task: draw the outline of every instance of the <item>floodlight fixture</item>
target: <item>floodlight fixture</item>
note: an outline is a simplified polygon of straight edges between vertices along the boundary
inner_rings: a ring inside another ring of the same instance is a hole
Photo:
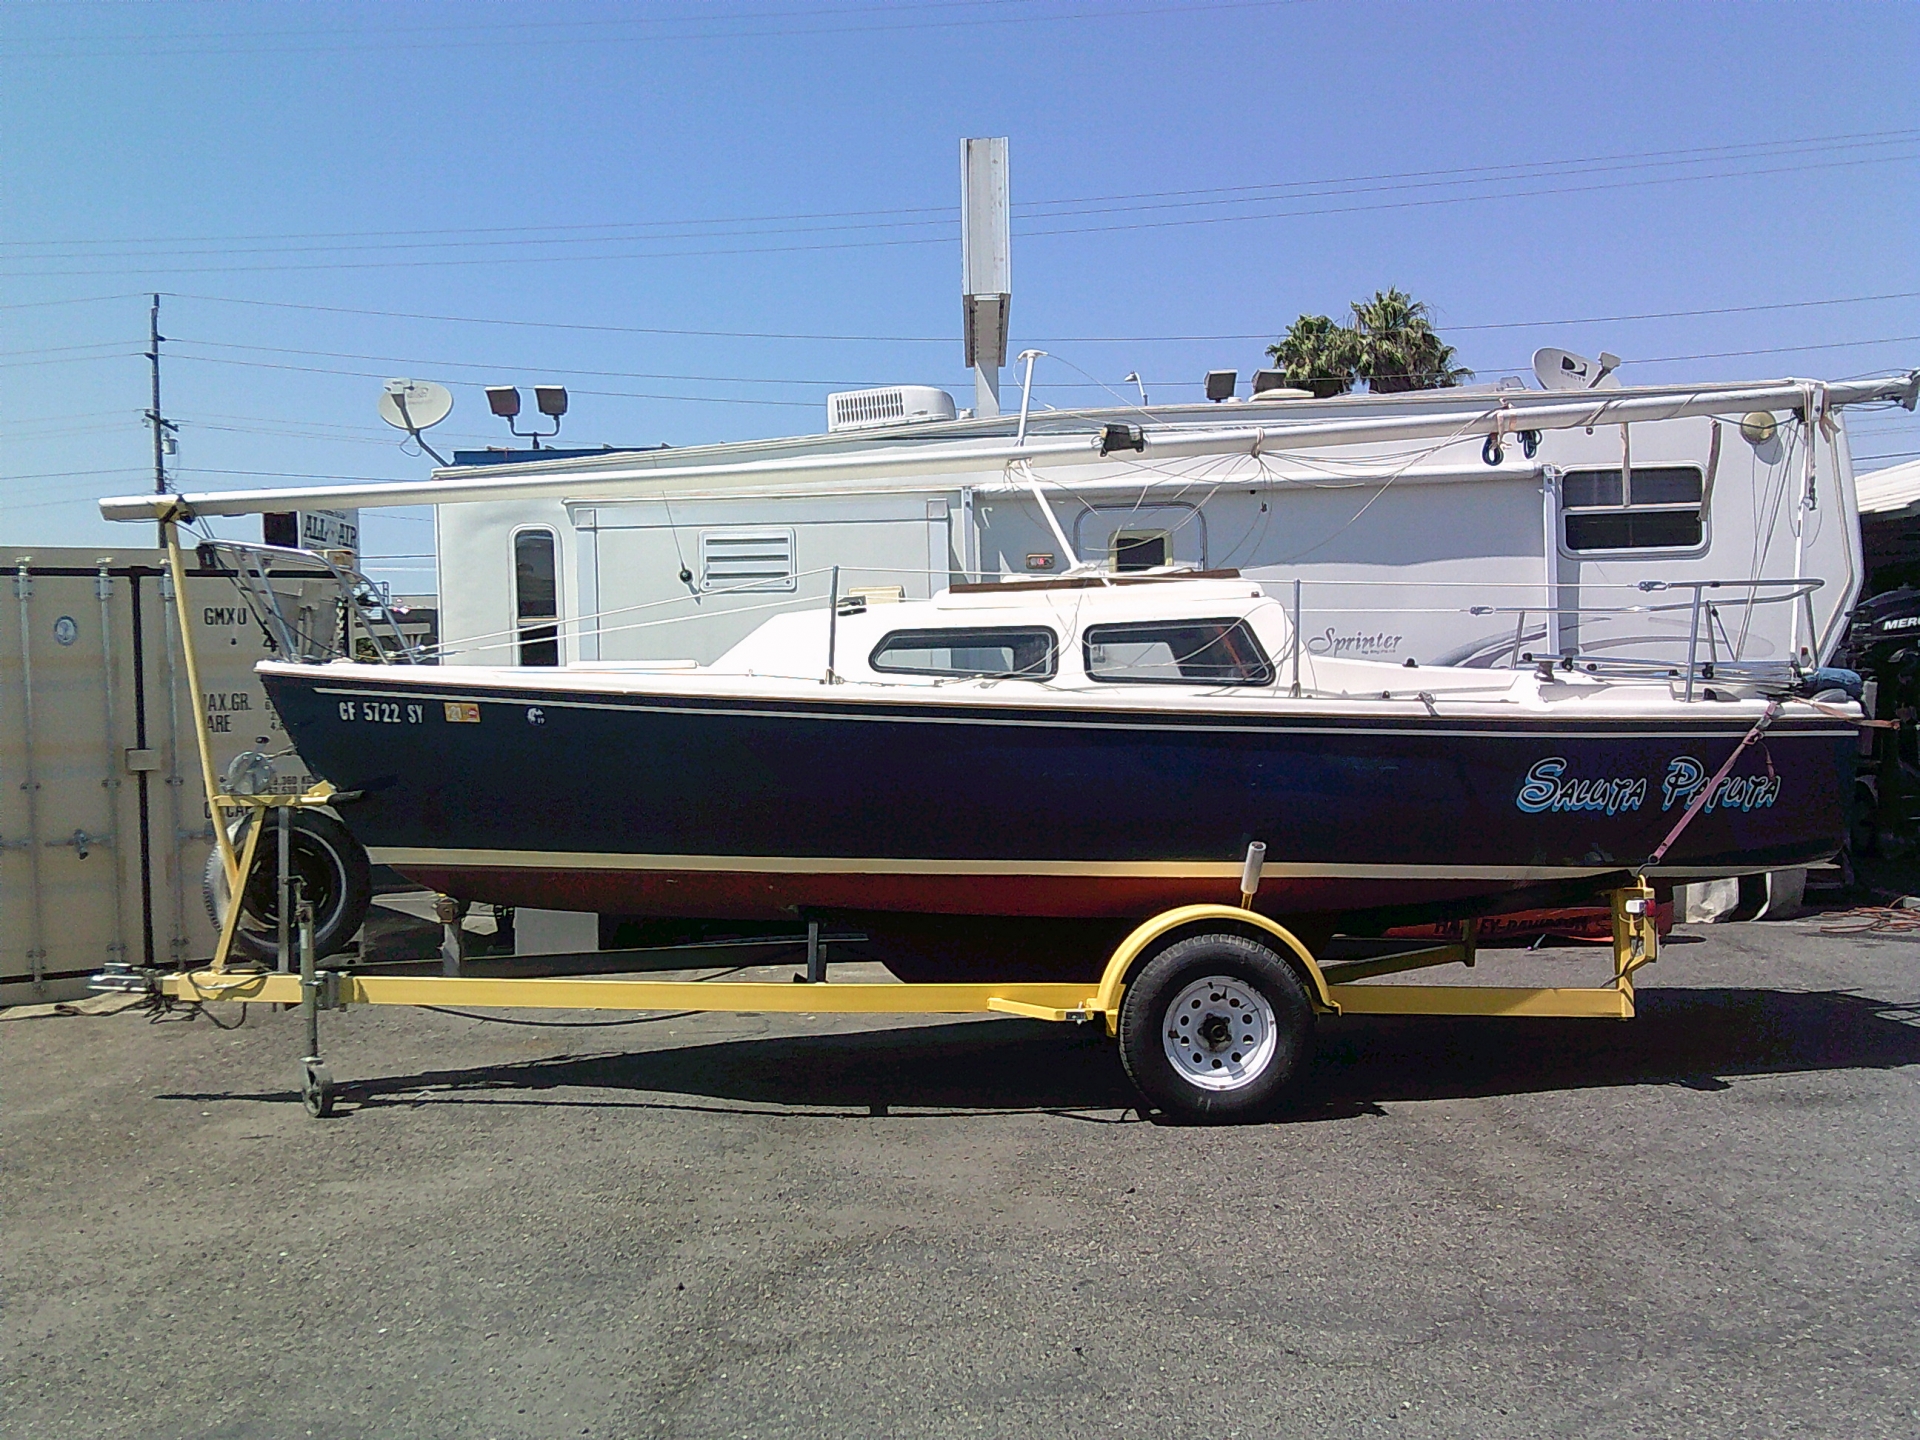
[[[534,387],[536,404],[539,413],[554,422],[554,429],[545,432],[520,431],[515,422],[521,411],[522,402],[519,390],[513,386],[485,386],[489,405],[493,414],[508,421],[511,433],[520,438],[530,438],[533,442],[532,448],[538,450],[542,439],[557,435],[568,406],[568,397],[565,388],[560,386],[540,385]]]
[[[1205,391],[1207,400],[1218,403],[1233,398],[1237,385],[1237,370],[1214,370],[1207,372],[1205,383]]]

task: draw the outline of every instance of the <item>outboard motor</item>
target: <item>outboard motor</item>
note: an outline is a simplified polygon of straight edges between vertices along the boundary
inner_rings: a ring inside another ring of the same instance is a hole
[[[1899,728],[1866,731],[1856,781],[1852,848],[1857,855],[1904,853],[1920,833],[1920,735],[1916,735],[1916,720],[1920,718],[1920,588],[1905,586],[1869,598],[1855,608],[1844,647],[1835,662],[1858,673],[1862,683],[1858,696],[1869,718],[1896,721]]]

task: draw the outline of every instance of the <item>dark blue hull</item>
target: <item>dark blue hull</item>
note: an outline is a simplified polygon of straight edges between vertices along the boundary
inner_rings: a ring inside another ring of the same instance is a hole
[[[1605,888],[1647,858],[1752,724],[1752,715],[1703,702],[1673,720],[1607,720],[1579,725],[1534,716],[1481,720],[1205,713],[1185,704],[1152,713],[869,699],[823,687],[818,700],[607,695],[521,684],[488,689],[424,667],[358,675],[320,668],[266,671],[265,684],[299,752],[316,774],[361,797],[341,812],[372,853],[425,885],[466,899],[627,915],[781,919],[803,910],[1132,918],[1186,902],[1236,899],[1239,860],[1252,839],[1270,847],[1258,908],[1273,914],[1448,913]],[[1806,864],[1834,854],[1844,831],[1856,733],[1846,722],[1788,714],[1746,755],[1653,874],[1668,880]]]

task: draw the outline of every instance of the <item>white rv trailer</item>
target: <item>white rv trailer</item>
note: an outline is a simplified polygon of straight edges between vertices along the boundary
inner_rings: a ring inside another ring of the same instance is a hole
[[[1058,575],[1072,567],[1236,569],[1296,606],[1311,651],[1419,663],[1530,664],[1546,658],[1679,664],[1690,658],[1813,668],[1831,655],[1862,582],[1861,547],[1844,419],[1848,405],[1914,404],[1920,371],[1862,382],[1777,381],[1574,391],[1480,388],[1313,399],[1294,393],[1216,404],[1045,412],[985,419],[885,421],[885,411],[944,414],[923,392],[883,404],[830,406],[830,418],[858,417],[821,436],[437,469],[429,482],[337,486],[299,492],[305,506],[490,500],[436,509],[442,651],[445,662],[607,665],[716,658],[775,610],[819,604],[830,592],[923,597],[955,580]],[[242,514],[288,495],[264,490],[185,497],[198,514]]]
[[[1806,384],[1621,389],[1589,394],[1484,390],[1036,413],[1023,432],[1034,452],[1120,429],[1104,457],[1007,459],[1017,418],[921,422],[787,439],[595,458],[438,470],[436,482],[546,480],[521,497],[436,511],[444,661],[600,664],[718,657],[776,608],[820,603],[838,574],[839,590],[923,597],[955,580],[1059,574],[1069,566],[1235,568],[1292,603],[1296,581],[1306,645],[1323,653],[1430,663],[1515,664],[1539,655],[1682,660],[1690,642],[1703,654],[1817,665],[1831,653],[1862,582],[1861,554],[1843,405],[1876,400],[1913,404],[1916,380],[1906,375],[1865,387]],[[1688,590],[1648,591],[1642,584],[1802,579],[1822,584],[1798,602],[1788,587],[1724,588],[1696,635]],[[1449,439],[1448,417],[1489,412],[1510,417],[1503,440],[1477,426]],[[1353,421],[1380,423],[1321,446],[1282,432]],[[1273,435],[1268,444],[1208,445],[1207,436],[1253,429]],[[1568,401],[1589,405],[1594,424],[1563,424]],[[1688,413],[1621,424],[1614,417],[1636,400],[1641,414]],[[1425,433],[1395,440],[1394,421]]]

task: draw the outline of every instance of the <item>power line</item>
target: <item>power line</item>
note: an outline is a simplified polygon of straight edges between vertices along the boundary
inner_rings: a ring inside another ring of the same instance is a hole
[[[1610,191],[1633,188],[1692,183],[1705,180],[1760,177],[1819,169],[1834,169],[1920,160],[1920,153],[1904,155],[1821,162],[1756,169],[1730,170],[1692,176],[1671,176],[1573,186],[1516,190],[1484,195],[1432,197],[1424,199],[1305,210],[1277,211],[1253,215],[1217,216],[1041,230],[1026,229],[1017,232],[1024,238],[1184,227],[1275,219],[1313,218],[1388,210],[1423,208],[1503,200]],[[902,240],[895,242],[868,242],[910,244],[923,242]]]
[[[408,238],[442,235],[523,235],[532,239],[546,233],[565,233],[591,229],[648,229],[677,226],[710,226],[831,219],[866,219],[875,217],[932,214],[958,216],[958,205],[947,205],[843,211],[812,212],[650,221],[603,221],[531,226],[467,226],[393,230],[332,232],[316,231],[98,239],[75,238],[24,240],[0,240],[0,250],[37,246],[91,246],[111,244],[143,245],[245,242],[287,240]]]
[[[213,48],[158,47],[154,43],[160,36],[125,37],[139,42],[138,50],[106,49],[35,53],[16,49],[10,59],[72,59],[105,58],[135,54],[145,57],[305,53],[310,54],[431,49],[436,50],[567,45],[776,38],[857,33],[869,35],[1001,25],[1101,21],[1174,13],[1183,15],[1211,11],[1239,11],[1308,3],[1304,0],[1203,0],[1199,3],[1064,12],[1055,14],[877,24],[825,26],[778,30],[720,30],[583,37],[518,38],[494,40],[413,42],[381,39],[378,43],[307,46],[240,46]],[[698,23],[700,17],[684,17],[656,23]],[[52,39],[81,41],[87,37],[71,36]]]
[[[1024,230],[1017,232],[1022,239],[1323,217],[1640,188],[1908,162],[1920,159],[1920,153],[1728,170],[1682,176],[1665,176],[1579,185],[1510,190],[1489,194],[1444,196],[1343,206]],[[205,266],[163,265],[154,268],[165,274],[246,273],[452,267],[652,260],[830,252],[843,250],[911,247],[952,243],[951,235],[702,249],[637,251],[590,255],[521,255],[404,260],[365,260]],[[66,278],[124,273],[124,266],[105,269],[19,270],[8,272],[11,278]]]
[[[876,382],[839,379],[724,376],[605,371],[558,366],[511,365],[245,345],[189,340],[179,342],[264,353],[389,362],[395,365],[472,369],[489,372],[534,371],[557,375],[623,379],[653,379],[708,383],[857,388]],[[1842,348],[1920,340],[1920,336],[1897,336],[1673,356],[1636,357],[1622,363],[1646,364]],[[1036,382],[1036,390],[1107,388],[1100,382],[1053,382]],[[1197,386],[1204,382],[1150,377],[1148,383],[1159,387],[1188,385]],[[181,356],[211,363],[254,363],[216,357]],[[1504,329],[1512,326],[1460,327],[1465,328]],[[1515,366],[1485,366],[1489,369],[1524,368]]]
[[[394,448],[407,442],[405,435],[390,431],[387,439],[374,434],[361,435],[308,431],[295,428],[297,422],[275,422],[280,428],[224,424],[190,420],[178,422],[185,428],[197,432],[228,433],[300,440],[317,443],[349,443]],[[449,437],[436,432],[435,440],[464,439],[469,443],[483,444],[498,440],[498,436],[477,436]]]
[[[1623,362],[1637,364],[1671,363],[1712,359],[1749,357],[1761,355],[1796,353],[1897,343],[1920,342],[1920,335],[1903,335],[1868,339],[1704,353],[1687,355],[1646,357]]]
[[[143,419],[135,415],[130,415],[120,420],[83,425],[35,429],[25,431],[9,428],[7,437],[19,444],[32,444],[84,435],[112,434],[121,433],[145,424]]]
[[[1029,218],[1060,218],[1039,213],[1061,207],[1123,202],[1169,200],[1198,205],[1238,203],[1229,199],[1211,200],[1193,197],[1250,196],[1248,203],[1286,197],[1266,192],[1300,191],[1320,186],[1368,184],[1391,181],[1435,182],[1450,177],[1468,177],[1451,183],[1541,178],[1537,172],[1614,162],[1703,163],[1710,157],[1735,158],[1734,151],[1790,153],[1807,149],[1902,143],[1920,138],[1920,128],[1789,138],[1667,150],[1625,152],[1510,163],[1214,187],[1059,198],[1015,203],[1014,210],[1032,212]],[[65,248],[114,244],[149,245],[287,240],[412,238],[439,235],[524,235],[530,243],[543,234],[571,233],[589,229],[636,230],[839,219],[932,215],[957,217],[959,206],[943,205],[843,211],[811,212],[647,221],[604,221],[535,226],[451,227],[389,231],[314,232],[157,237],[142,239],[0,240],[0,250],[53,245]],[[1737,158],[1771,158],[1756,154]]]
[[[611,334],[852,343],[956,343],[957,335],[905,335],[790,332],[757,332],[526,320],[405,312],[177,292],[168,292],[175,298],[232,305],[429,322]],[[1870,295],[1625,314],[1444,326],[1449,333],[1499,329],[1544,328],[1713,316],[1894,301],[1920,298],[1920,290]],[[1046,336],[1030,337],[1037,344],[1172,343],[1225,342],[1274,339],[1277,331],[1232,334]]]
[[[119,340],[104,342],[95,342],[74,345],[6,351],[0,351],[0,358],[47,356],[67,354],[77,351],[107,349],[121,347],[128,342]]]
[[[644,16],[633,15],[612,19],[550,21],[481,21],[458,24],[409,24],[408,34],[465,33],[477,31],[509,31],[604,30],[609,27],[656,26],[674,24],[703,17]],[[170,32],[185,40],[339,38],[348,32],[336,29],[313,30],[249,30]],[[735,13],[719,17],[736,23],[769,19],[812,18],[853,14],[887,13],[896,7],[872,4],[855,6]],[[1014,4],[1032,4],[1035,0],[918,0],[917,9],[940,10]],[[163,36],[104,37],[97,35],[57,36],[30,37],[38,40],[157,39]]]
[[[567,322],[536,321],[392,311],[179,292],[167,292],[177,298],[236,305],[390,319],[601,333],[745,339],[766,339],[821,342],[844,341],[882,343],[955,343],[958,335],[856,335],[798,332],[756,332],[658,327],[643,327]]]
[[[31,359],[0,362],[0,369],[39,367],[54,365],[89,362],[127,358],[137,358],[145,352],[121,350],[102,354],[88,355],[72,355],[40,359]]]
[[[0,310],[14,310],[82,304],[98,303],[144,297],[147,292],[126,292],[112,295],[77,297],[0,304]]]
[[[818,402],[728,397],[672,395],[632,392],[613,392],[575,388],[571,393],[606,398],[618,398],[697,403],[741,405],[766,405],[814,409]],[[304,366],[281,363],[173,353],[175,360],[301,373],[315,373],[373,379],[386,379],[385,373],[341,369],[336,367]]]
[[[118,409],[89,412],[75,412],[62,415],[42,416],[36,415],[30,420],[17,423],[44,424],[52,424],[72,421],[93,420],[124,415],[137,418],[139,412],[128,407]]]
[[[176,467],[175,473],[230,476],[262,476],[270,478],[278,478],[375,483],[384,477],[370,477],[364,473],[356,475],[297,472],[285,472],[251,469],[235,469],[192,466],[188,467]]]
[[[1902,343],[1920,343],[1920,334],[1804,344],[1628,358],[1621,365],[1645,365],[1801,353]],[[744,377],[647,376],[642,373],[578,370],[565,367],[483,366],[466,362],[395,359],[396,364],[477,368],[495,370],[539,368],[551,374],[572,375],[581,374],[613,378],[678,378],[726,383],[807,385],[825,388],[856,383],[830,380],[773,380]],[[573,393],[586,396],[642,400],[655,402],[776,406],[786,408],[817,408],[818,401],[594,390],[575,387]],[[258,369],[370,379],[384,378],[384,372],[174,353],[177,360]],[[186,420],[189,428],[326,441],[340,439],[367,442],[369,436],[263,430]],[[1035,390],[1096,389],[1111,388],[1097,382],[1037,382]],[[1521,363],[1479,363],[1481,373],[1517,373],[1529,368]],[[1202,382],[1160,377],[1149,382],[1157,388],[1197,388]],[[284,353],[330,356],[336,352],[287,351],[272,347],[236,347]],[[266,420],[265,424],[309,427],[318,422]],[[15,435],[20,441],[53,438],[49,435]],[[97,425],[70,433],[81,433],[118,427]]]
[[[108,475],[138,473],[147,473],[147,467],[143,466],[91,468],[58,472],[45,472],[22,474],[0,474],[0,480],[10,481],[67,478],[77,476]]]
[[[1069,200],[1027,202],[1038,209],[1057,204],[1089,204],[1226,194],[1259,190],[1297,189],[1323,185],[1354,184],[1399,180],[1424,180],[1438,177],[1479,175],[1491,179],[1503,178],[1496,172],[1533,170],[1551,167],[1596,164],[1603,162],[1667,160],[1676,157],[1767,158],[1759,155],[1736,157],[1731,152],[1778,150],[1782,147],[1840,146],[1850,142],[1892,144],[1920,137],[1920,129],[1909,128],[1883,131],[1853,132],[1762,141],[1732,142],[1722,145],[1636,152],[1620,152],[1537,161],[1512,162],[1505,164],[1382,173],[1234,186],[1077,197]],[[1020,201],[1014,208],[1026,208]]]
[[[580,375],[603,378],[638,379],[733,384],[842,386],[851,388],[878,383],[870,380],[847,380],[789,377],[759,377],[643,372],[621,372],[573,368],[565,366],[536,366],[521,362],[506,364],[449,360],[249,345],[184,338],[181,342],[206,347],[264,353],[385,362],[393,364],[503,372],[536,370],[557,375]]]
[[[1920,335],[1903,335],[1860,340],[1677,355],[1630,358],[1622,363],[1639,365],[1805,352],[1920,341]],[[638,392],[615,392],[575,388],[572,393],[589,396],[673,402],[779,406],[791,408],[816,408],[818,402],[759,398],[674,395]],[[175,353],[176,360],[300,373],[313,373],[372,379],[384,378],[383,373],[328,367]],[[1106,388],[1069,382],[1053,384],[1045,388]],[[1527,367],[1516,365],[1482,367],[1489,371],[1518,371]],[[1152,382],[1160,386],[1199,384],[1194,382],[1163,380]],[[619,372],[571,372],[563,370],[554,373],[587,373],[615,376]]]
[[[1541,321],[1501,322],[1445,326],[1448,331],[1477,331],[1630,322],[1659,319],[1692,318],[1900,300],[1920,298],[1920,291],[1912,292],[1893,292],[1879,295],[1818,300],[1761,303],[1748,305]]]
[[[849,219],[858,223],[808,227],[804,233],[948,226],[958,219],[958,206],[902,209],[678,221],[601,222],[555,226],[288,235],[132,240],[0,241],[12,260],[200,257],[205,255],[335,253],[375,250],[442,250],[484,247],[583,245],[791,234],[800,222]],[[1750,160],[1908,144],[1920,138],[1920,129],[1525,162],[1502,165],[1032,202],[1014,207],[1022,219],[1058,219],[1149,210],[1245,205],[1351,194],[1504,183],[1613,171],[1705,165],[1717,160]],[[221,244],[220,250],[141,249],[70,256],[73,247],[122,244],[148,247],[197,243]],[[236,248],[235,243],[258,240],[365,240],[385,243],[281,245],[263,248]],[[779,228],[716,233],[719,227],[765,223]],[[587,229],[661,233],[582,236],[576,232]],[[513,239],[472,239],[475,234],[519,236]],[[879,219],[875,216],[938,216],[939,218]],[[460,236],[456,240],[422,240],[417,236]],[[52,255],[30,253],[51,246],[59,247]]]

